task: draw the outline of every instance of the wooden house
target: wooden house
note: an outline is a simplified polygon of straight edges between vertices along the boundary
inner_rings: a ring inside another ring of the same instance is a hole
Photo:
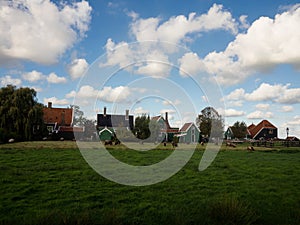
[[[181,134],[177,135],[179,138],[179,142],[182,143],[198,143],[200,138],[200,132],[199,128],[193,123],[192,122],[188,123],[185,123],[179,131],[180,133]]]
[[[164,142],[172,142],[174,138],[175,135],[179,133],[179,128],[174,128],[170,126],[168,119],[168,112],[165,113],[165,118],[162,117],[164,116],[156,116],[151,118],[151,121],[157,122],[158,123],[160,132],[159,133],[159,140],[161,140]]]
[[[277,127],[276,127],[271,123],[267,120],[263,120],[257,125],[252,124],[247,128],[247,132],[248,132],[251,139],[260,140],[264,140],[277,139],[278,133]]]
[[[134,127],[134,117],[133,115],[129,115],[129,110],[126,110],[125,115],[123,115],[107,114],[107,110],[105,106],[104,109],[103,114],[98,114],[97,117],[97,129],[99,136],[100,140],[104,141],[108,140],[112,140],[112,138],[116,136],[116,131],[119,129],[124,129],[132,131]]]

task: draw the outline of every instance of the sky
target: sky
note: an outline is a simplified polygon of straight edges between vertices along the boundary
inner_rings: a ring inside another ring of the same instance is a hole
[[[154,116],[168,112],[171,126],[180,127],[186,122],[194,122],[197,115],[207,106],[213,106],[225,118],[225,128],[237,121],[244,121],[248,125],[258,123],[265,118],[278,127],[279,137],[285,138],[287,126],[290,136],[300,136],[300,3],[293,1],[265,0],[225,1],[198,0],[132,1],[89,1],[14,0],[10,1],[0,0],[0,87],[12,84],[18,87],[30,87],[36,89],[38,101],[46,105],[50,100],[54,107],[64,107],[74,104],[79,105],[88,118],[95,119],[97,113],[102,113],[105,105],[110,113],[124,114],[126,109],[136,116],[144,113]]]

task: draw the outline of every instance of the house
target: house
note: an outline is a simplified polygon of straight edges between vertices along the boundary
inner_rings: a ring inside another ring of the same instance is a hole
[[[107,114],[107,110],[105,106],[104,109],[103,114],[98,114],[97,117],[97,129],[99,136],[100,140],[104,141],[108,140],[112,140],[116,135],[117,130],[121,131],[123,129],[132,131],[134,127],[134,117],[133,115],[129,115],[129,110],[126,110],[125,115],[123,115]]]
[[[177,135],[175,135],[179,137],[179,142],[182,143],[198,143],[199,141],[200,136],[200,132],[199,128],[193,123],[192,122],[188,123],[185,123],[179,131],[181,133]]]
[[[298,138],[294,136],[288,136],[286,139],[286,141],[295,141],[299,142],[300,141],[299,138]]]
[[[43,110],[43,119],[49,133],[53,138],[62,138],[70,140],[74,139],[74,132],[79,134],[83,134],[84,132],[84,127],[73,127],[73,109],[71,108],[56,108],[52,107],[52,102],[48,102],[48,107],[44,107]]]
[[[237,128],[233,126],[229,126],[224,134],[225,138],[225,140],[232,140],[236,138],[238,136],[236,135],[238,131],[237,132]]]
[[[161,140],[164,142],[172,142],[175,135],[179,133],[179,128],[174,128],[170,126],[168,119],[168,112],[165,113],[165,118],[162,117],[164,116],[156,116],[151,118],[151,121],[154,122],[158,123],[160,132],[158,136],[159,136],[159,140]]]
[[[251,139],[260,140],[266,140],[273,139],[277,138],[278,132],[277,127],[276,127],[271,123],[267,120],[262,120],[258,125],[250,124],[252,125],[248,126],[247,131],[248,132]]]

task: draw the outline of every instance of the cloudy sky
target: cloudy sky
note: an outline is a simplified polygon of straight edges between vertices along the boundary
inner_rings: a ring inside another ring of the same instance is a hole
[[[83,109],[88,117],[92,118],[106,106],[109,113],[123,113],[128,107],[132,114],[146,113],[154,116],[168,111],[171,124],[175,126],[195,120],[195,115],[208,105],[214,106],[225,118],[226,126],[231,125],[236,121],[244,121],[249,125],[267,119],[279,128],[279,137],[286,137],[286,127],[290,127],[290,135],[300,136],[300,4],[295,1],[269,0],[259,1],[253,0],[237,1],[233,0],[221,1],[202,0],[130,1],[96,1],[0,0],[0,85],[30,86],[37,91],[38,100],[46,105],[49,100],[56,107],[63,107],[75,103]]]

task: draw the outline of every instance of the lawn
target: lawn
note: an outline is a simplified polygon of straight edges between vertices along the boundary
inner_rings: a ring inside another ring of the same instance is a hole
[[[90,168],[81,155],[74,142],[31,142],[0,145],[0,224],[199,224],[273,224],[289,225],[300,224],[300,151],[296,148],[285,148],[274,149],[260,148],[253,152],[247,152],[245,144],[234,148],[223,147],[210,167],[202,172],[198,171],[199,162],[203,153],[204,147],[200,146],[195,152],[188,164],[174,176],[163,182],[149,186],[139,187],[126,186],[114,183],[102,177]],[[131,151],[119,146],[112,146],[109,151],[115,156],[125,162],[144,165],[155,162],[167,157],[172,151],[170,147],[144,152]]]

